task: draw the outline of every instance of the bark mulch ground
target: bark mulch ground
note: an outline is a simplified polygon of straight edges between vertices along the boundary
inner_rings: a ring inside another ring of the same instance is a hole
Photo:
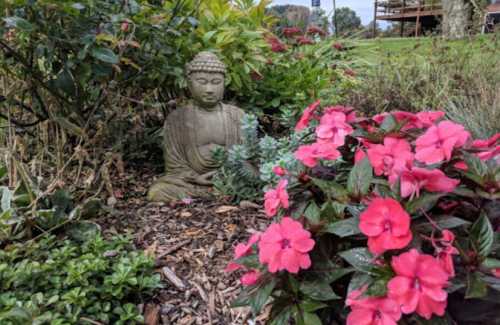
[[[106,235],[129,233],[133,236],[137,246],[156,259],[156,271],[161,274],[164,287],[153,298],[143,306],[147,325],[163,324],[263,324],[266,313],[259,319],[248,322],[251,316],[249,308],[230,308],[230,303],[239,294],[241,286],[236,274],[228,274],[223,271],[233,256],[233,247],[239,242],[247,240],[251,233],[265,229],[269,221],[257,205],[249,203],[236,206],[224,201],[210,200],[197,200],[168,205],[148,202],[146,198],[147,189],[153,178],[153,173],[142,171],[138,174],[114,178],[113,187],[117,201],[114,207],[115,212],[99,221]]]

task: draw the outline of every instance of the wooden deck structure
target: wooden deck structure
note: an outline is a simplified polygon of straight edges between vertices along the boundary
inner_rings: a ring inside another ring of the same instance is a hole
[[[375,0],[374,13],[374,21],[373,36],[376,37],[376,24],[377,20],[382,20],[394,22],[401,22],[401,36],[403,36],[404,26],[405,22],[415,22],[415,36],[419,36],[423,30],[431,30],[437,26],[443,14],[442,9],[441,1],[437,0]]]

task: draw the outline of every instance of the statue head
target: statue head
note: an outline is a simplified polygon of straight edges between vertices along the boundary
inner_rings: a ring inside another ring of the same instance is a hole
[[[186,71],[189,89],[194,101],[200,106],[204,108],[211,108],[215,106],[223,99],[224,89],[224,78],[226,71],[226,67],[223,62],[219,60],[217,56],[213,53],[204,51],[197,54],[193,60],[186,64]]]

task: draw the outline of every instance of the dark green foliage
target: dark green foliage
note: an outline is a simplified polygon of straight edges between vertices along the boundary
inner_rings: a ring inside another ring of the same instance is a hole
[[[76,242],[68,240],[58,240],[53,235],[37,241],[11,246],[0,252],[0,323],[5,325],[16,324],[86,324],[85,319],[106,324],[131,324],[142,323],[143,319],[135,305],[160,286],[160,276],[152,273],[154,262],[142,253],[132,251],[129,240],[124,237],[117,237],[109,241],[95,236],[83,242]]]

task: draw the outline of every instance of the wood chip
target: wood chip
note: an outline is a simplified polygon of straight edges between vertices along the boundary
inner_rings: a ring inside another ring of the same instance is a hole
[[[222,214],[234,211],[239,210],[239,208],[235,206],[230,206],[225,205],[221,206],[216,209],[215,208],[215,213],[220,214]]]
[[[148,304],[146,307],[144,315],[144,321],[146,325],[158,325],[159,323],[159,317],[160,305]]]
[[[177,276],[174,271],[170,269],[171,268],[165,266],[165,267],[162,268],[162,271],[165,276],[174,286],[180,290],[185,290],[186,288],[186,286],[182,280],[178,277]]]

